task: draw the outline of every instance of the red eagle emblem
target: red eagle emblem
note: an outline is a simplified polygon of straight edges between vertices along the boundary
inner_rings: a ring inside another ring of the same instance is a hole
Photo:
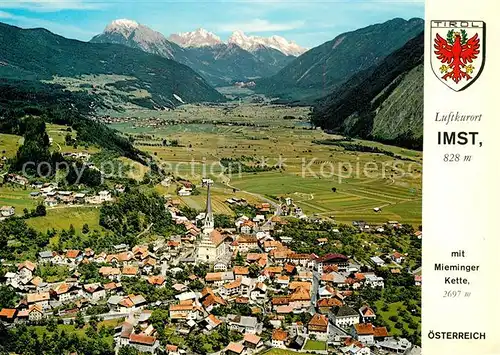
[[[441,78],[446,82],[449,78],[458,84],[463,78],[467,81],[473,79],[471,75],[476,68],[471,64],[478,56],[480,52],[480,40],[477,33],[471,38],[467,40],[467,32],[463,30],[459,32],[455,32],[454,30],[450,30],[445,40],[438,32],[434,41],[434,48],[437,59],[444,64],[439,69],[443,75]]]

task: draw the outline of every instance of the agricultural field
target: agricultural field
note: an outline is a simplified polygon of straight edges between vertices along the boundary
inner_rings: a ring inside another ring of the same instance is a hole
[[[4,156],[8,158],[11,158],[15,156],[18,148],[20,145],[22,141],[22,137],[14,135],[6,134],[0,134],[0,158]]]
[[[375,223],[396,220],[418,226],[421,222],[422,193],[421,189],[422,167],[422,156],[420,152],[369,141],[355,140],[351,142],[366,147],[376,147],[380,153],[352,151],[333,145],[319,144],[320,141],[343,138],[309,128],[307,121],[309,108],[277,106],[254,104],[230,104],[217,106],[186,105],[174,111],[130,110],[115,116],[118,121],[110,125],[133,139],[137,147],[151,154],[160,166],[173,173],[197,183],[203,176],[210,176],[216,183],[212,195],[217,213],[230,213],[223,201],[233,195],[233,188],[238,189],[242,197],[263,201],[275,197],[290,197],[309,215],[316,215],[347,223],[358,220]],[[197,209],[204,209],[204,198],[203,191],[201,195],[178,198],[185,204]],[[221,165],[220,160],[231,158],[234,163],[229,170]],[[248,167],[265,167],[265,169],[251,172],[241,168],[240,163]],[[167,189],[169,194],[175,194],[175,189]]]
[[[26,223],[38,231],[46,232],[49,229],[54,228],[58,230],[66,229],[67,231],[72,224],[76,231],[80,232],[84,224],[88,224],[90,230],[101,230],[99,223],[99,208],[89,206],[83,207],[63,207],[47,208],[47,215],[43,217],[29,218]]]
[[[231,184],[242,190],[253,191],[266,195],[275,195],[291,197],[301,206],[305,213],[331,218],[341,222],[351,222],[355,220],[363,220],[367,222],[377,222],[391,220],[397,220],[413,224],[420,224],[421,193],[414,188],[396,185],[382,179],[365,180],[353,178],[340,181],[315,178],[306,178],[293,174],[272,172],[255,175],[246,175],[234,180]],[[381,208],[381,212],[374,212],[374,208]],[[337,192],[332,192],[331,188],[336,188]]]
[[[268,105],[243,103],[233,102],[235,103],[206,105],[200,104],[189,104],[181,106],[174,110],[166,111],[154,111],[138,107],[130,108],[122,112],[114,111],[106,113],[117,119],[128,119],[133,118],[138,120],[135,123],[129,124],[130,128],[136,127],[138,130],[142,126],[146,128],[153,123],[162,124],[154,127],[161,130],[161,126],[176,123],[179,121],[183,121],[187,123],[203,123],[203,120],[206,124],[219,123],[223,123],[229,125],[239,123],[243,123],[246,125],[257,125],[263,127],[274,127],[279,126],[292,127],[297,125],[297,121],[304,121],[303,125],[306,125],[310,112],[310,108],[304,107],[290,107],[279,105]],[[147,133],[155,133],[150,130]],[[285,120],[284,116],[289,116]]]
[[[10,187],[4,186],[0,188],[0,205],[5,205],[14,207],[16,211],[16,215],[21,216],[23,215],[23,211],[26,207],[29,211],[30,210],[36,207],[40,202],[29,197],[29,193],[35,191],[31,189],[17,188]]]
[[[417,226],[421,224],[422,196],[421,192],[422,156],[420,152],[368,141],[353,141],[361,146],[378,148],[382,153],[350,151],[335,145],[317,144],[321,141],[341,138],[307,127],[309,108],[248,104],[230,104],[216,106],[186,105],[174,111],[153,111],[142,109],[130,109],[122,113],[115,113],[114,118],[121,121],[110,125],[135,141],[136,147],[150,154],[162,168],[199,185],[202,178],[209,175],[215,182],[211,193],[214,213],[233,215],[225,199],[236,196],[245,199],[253,204],[276,199],[276,197],[291,197],[306,214],[331,219],[341,223],[350,223],[355,220],[363,220],[369,223],[378,223],[395,220]],[[48,210],[47,216],[28,220],[32,226],[43,231],[48,228],[67,229],[72,224],[78,230],[86,223],[93,229],[98,227],[98,210],[90,208],[57,208]],[[29,197],[30,189],[2,187],[0,191],[0,205],[13,205],[17,215],[22,215],[24,208],[31,210],[39,203]],[[100,153],[96,147],[75,147],[66,145],[66,134],[75,139],[76,133],[65,126],[49,124],[46,131],[53,141],[51,149],[63,152],[77,152]],[[118,159],[126,167],[128,176],[141,182],[150,169],[125,158]],[[199,188],[200,195],[177,197],[183,205],[200,210],[205,209],[206,191]],[[21,137],[1,134],[0,143],[8,155],[12,156],[20,143]],[[177,185],[174,183],[166,187],[159,184],[155,188],[160,194],[175,197]],[[233,159],[230,167],[221,165],[220,159]]]
[[[228,87],[219,87],[215,89],[227,97],[232,99],[239,98],[255,97],[256,95],[254,91],[250,89],[242,87],[230,86],[226,86]]]
[[[121,106],[129,108],[136,108],[136,106],[127,102],[127,98],[131,99],[138,98],[147,98],[152,96],[148,91],[138,88],[135,90],[127,92],[120,90],[112,84],[114,84],[126,81],[134,81],[137,79],[129,76],[117,75],[93,74],[91,75],[81,75],[77,77],[65,77],[55,76],[50,80],[41,81],[50,84],[56,84],[61,85],[67,90],[75,92],[85,92],[98,95],[103,98],[105,103],[112,106]]]

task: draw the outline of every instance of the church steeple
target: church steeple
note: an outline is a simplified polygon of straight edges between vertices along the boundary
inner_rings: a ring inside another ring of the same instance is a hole
[[[208,182],[207,183],[207,196],[206,209],[206,213],[204,222],[203,231],[206,235],[214,230],[214,220],[211,203],[210,187],[212,182],[210,181]]]

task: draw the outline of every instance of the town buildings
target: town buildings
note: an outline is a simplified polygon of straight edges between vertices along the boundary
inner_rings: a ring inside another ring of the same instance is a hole
[[[196,259],[201,262],[213,263],[226,254],[226,246],[224,242],[224,237],[218,230],[214,229],[214,218],[212,210],[210,191],[210,184],[208,184],[207,193],[206,214],[203,226],[201,240],[199,244]]]
[[[315,239],[322,246],[309,252],[293,250],[297,244],[278,233],[286,221],[284,217],[274,215],[270,204],[262,204],[258,213],[265,213],[264,218],[235,218],[233,229],[216,230],[212,208],[210,186],[208,182],[206,211],[203,218],[190,220],[178,209],[178,204],[170,200],[165,204],[175,224],[185,228],[176,235],[159,236],[148,244],[128,245],[123,243],[96,250],[89,248],[56,250],[53,246],[37,253],[37,260],[29,260],[14,264],[0,281],[19,294],[20,302],[14,307],[0,309],[0,322],[11,325],[18,323],[38,324],[54,314],[74,319],[76,314],[97,306],[110,310],[98,316],[126,320],[115,329],[114,339],[117,351],[124,346],[131,346],[142,352],[154,354],[166,353],[176,355],[192,353],[185,341],[173,344],[171,340],[200,334],[208,336],[228,330],[237,334],[240,340],[226,343],[215,351],[224,354],[256,354],[272,347],[300,351],[310,342],[320,342],[333,354],[370,355],[375,348],[377,354],[403,353],[414,346],[406,339],[392,337],[385,327],[377,326],[379,312],[373,304],[359,303],[358,295],[364,291],[377,292],[386,286],[387,277],[397,278],[406,272],[400,264],[405,262],[404,253],[378,257],[384,264],[388,260],[401,273],[378,273],[378,259],[361,262],[340,253],[324,252],[321,248],[332,244],[332,235]],[[69,269],[67,276],[57,282],[48,282],[41,277],[40,267],[59,266]],[[150,318],[155,310],[160,310],[171,335],[166,345]],[[83,265],[95,267],[97,280],[87,281],[78,274]],[[414,282],[420,286],[421,276],[415,275]],[[105,200],[114,194],[98,194]],[[155,291],[163,297],[151,298]]]

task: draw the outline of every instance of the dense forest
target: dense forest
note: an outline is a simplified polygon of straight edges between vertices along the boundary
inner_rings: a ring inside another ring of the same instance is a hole
[[[16,156],[13,160],[10,169],[13,171],[22,171],[29,175],[36,175],[37,173],[43,176],[49,176],[55,173],[56,164],[64,160],[62,156],[59,152],[51,153],[49,150],[50,143],[46,130],[45,122],[40,118],[36,117],[22,120],[21,123],[24,139],[23,145],[19,149]]]
[[[127,193],[122,195],[116,203],[107,204],[102,207],[100,213],[100,225],[110,230],[119,235],[135,234],[147,229],[164,234],[173,231],[172,215],[165,209],[165,199],[156,193],[148,194],[143,193],[136,189],[132,189]]]

